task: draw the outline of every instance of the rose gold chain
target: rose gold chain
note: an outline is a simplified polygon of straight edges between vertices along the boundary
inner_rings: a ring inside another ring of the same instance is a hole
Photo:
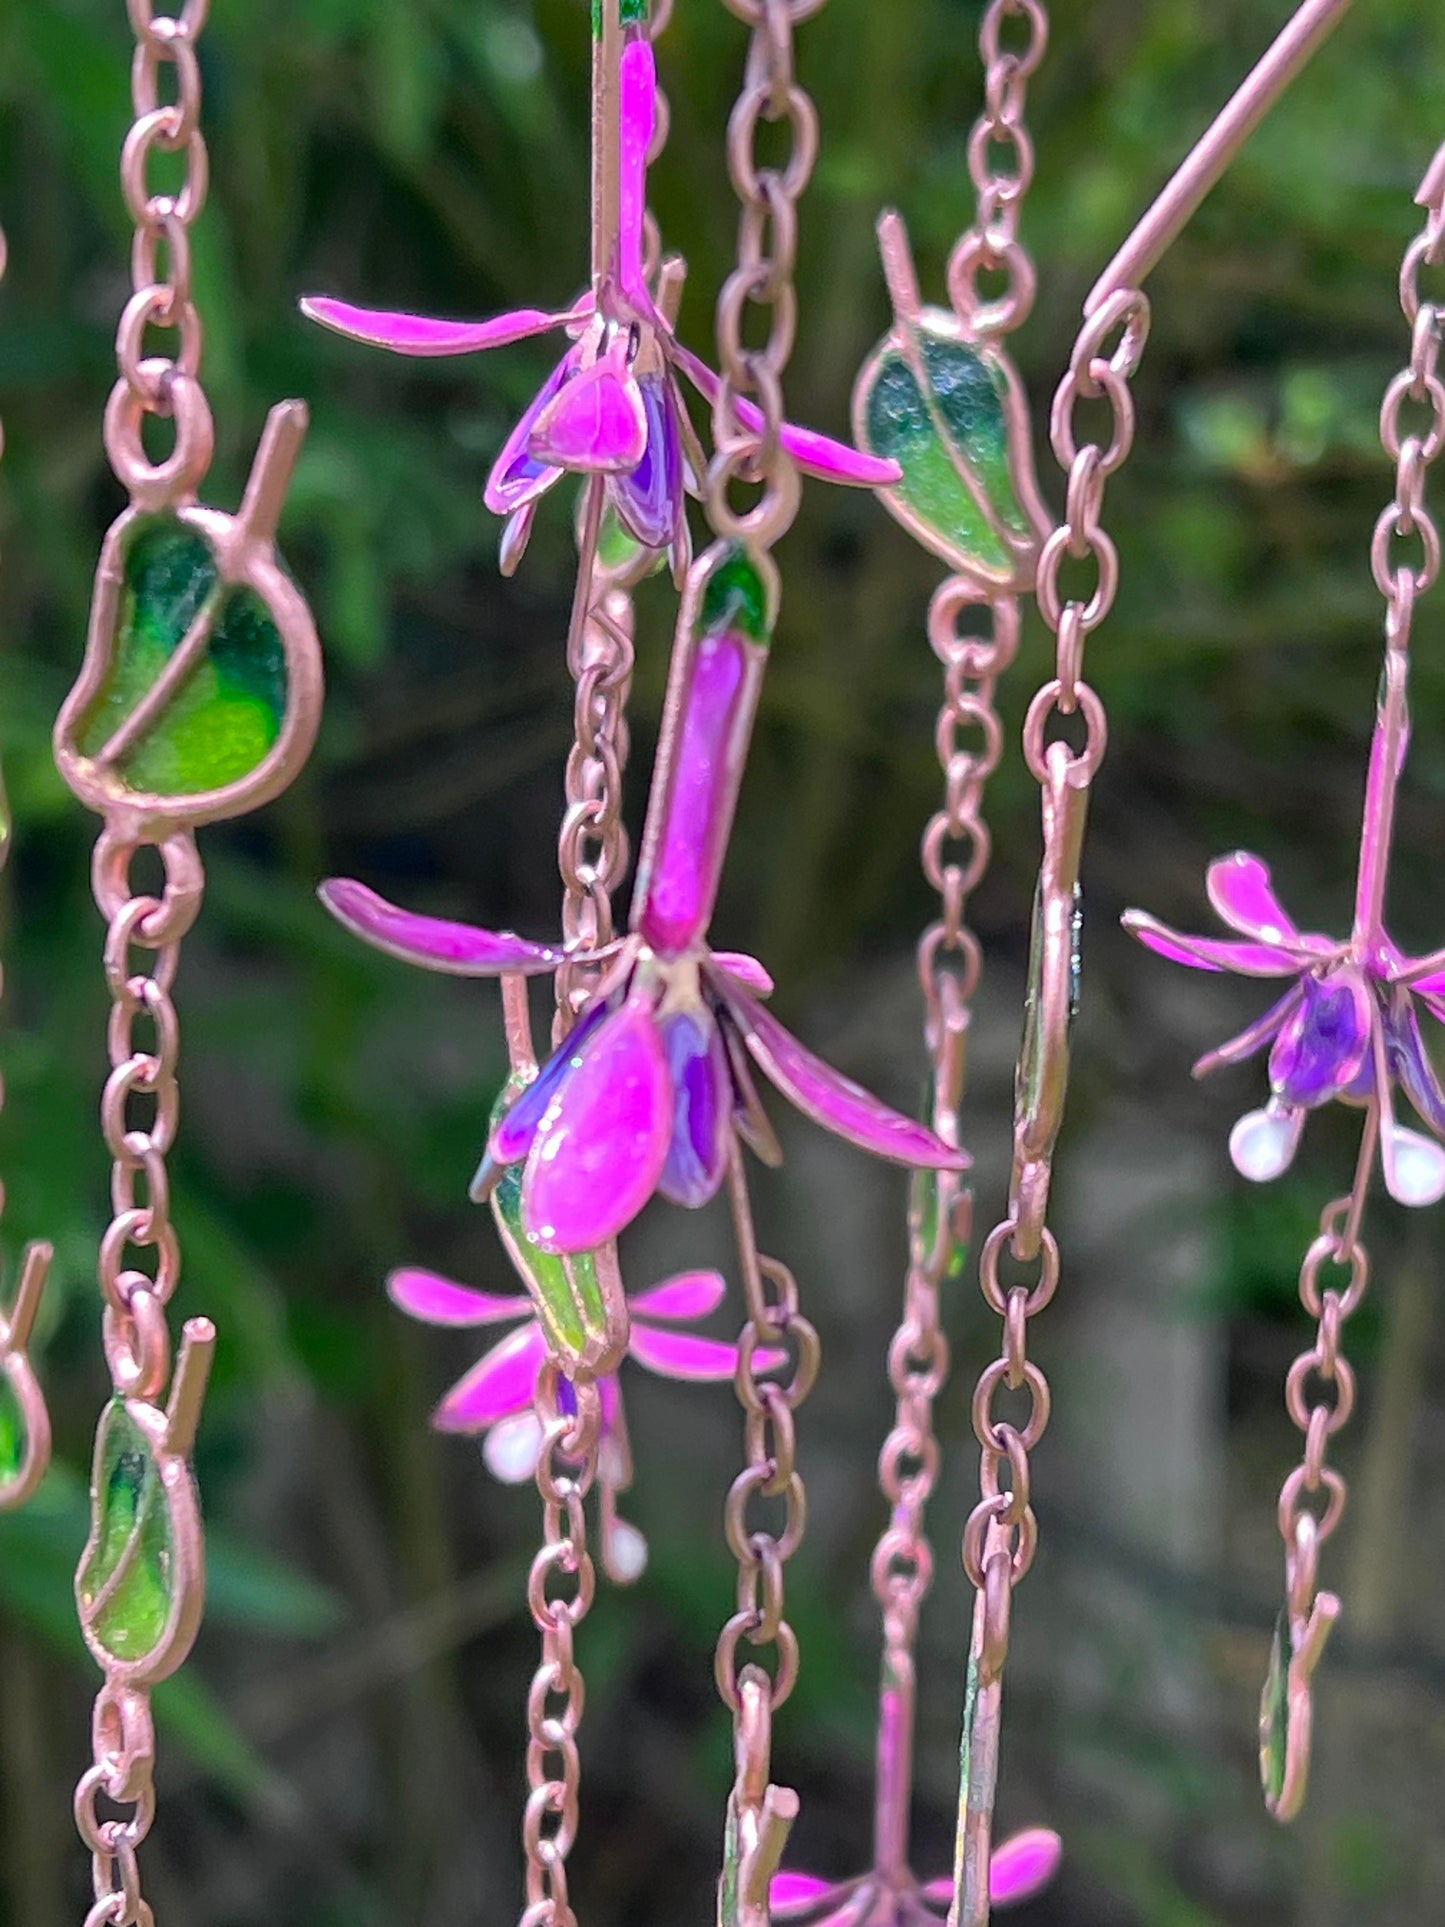
[[[95,897],[108,922],[103,966],[111,998],[108,1046],[110,1070],[101,1101],[102,1132],[112,1156],[112,1220],[99,1250],[104,1349],[115,1397],[155,1405],[172,1376],[166,1309],[180,1277],[180,1249],[170,1214],[167,1156],[174,1143],[179,1114],[179,1026],[171,995],[182,939],[198,915],[203,884],[199,861],[190,836],[178,835],[161,847],[167,882],[162,898],[132,891],[128,876],[139,847],[103,834],[97,845],[94,873]],[[86,1927],[151,1927],[151,1909],[141,1896],[136,1853],[154,1821],[154,1736],[147,1691],[107,1681],[95,1703],[93,1764],[78,1784],[75,1809],[79,1832],[92,1853],[95,1900]],[[99,1818],[96,1801],[103,1795],[112,1805],[132,1808],[129,1818]]]
[[[599,1393],[593,1383],[575,1386],[575,1411],[564,1411],[560,1402],[561,1372],[550,1360],[538,1376],[535,1407],[543,1432],[536,1480],[543,1500],[543,1543],[532,1564],[528,1588],[529,1607],[542,1637],[542,1660],[529,1689],[527,1772],[530,1791],[523,1820],[527,1903],[521,1927],[575,1927],[575,1915],[568,1897],[566,1862],[576,1836],[579,1814],[580,1763],[576,1738],[584,1706],[584,1683],[573,1652],[574,1629],[592,1605],[596,1575],[587,1544],[585,1501],[596,1474],[601,1421]],[[548,1589],[568,1580],[571,1588],[556,1592]]]
[[[716,535],[748,541],[761,550],[773,546],[793,523],[800,497],[799,473],[780,440],[784,416],[782,380],[796,340],[797,301],[794,281],[799,203],[818,157],[819,128],[816,107],[794,75],[793,27],[819,11],[825,0],[724,0],[729,9],[752,28],[743,87],[730,116],[727,139],[728,172],[742,207],[736,265],[719,294],[716,322],[721,381],[713,407],[714,456],[706,479],[705,502],[709,521]],[[761,164],[756,151],[759,127],[763,123],[788,125],[790,150],[783,164]],[[749,310],[767,316],[767,336],[760,348],[747,346]],[[763,417],[760,431],[748,430],[739,419],[738,401],[753,398]],[[734,507],[730,492],[738,483],[758,487],[757,500],[746,510]]]
[[[132,67],[134,122],[122,151],[121,178],[126,203],[135,226],[132,260],[133,293],[124,310],[117,335],[117,356],[122,379],[141,411],[161,415],[172,413],[171,385],[176,375],[197,376],[202,344],[201,322],[192,297],[191,227],[203,209],[208,191],[208,150],[200,127],[201,77],[195,44],[205,23],[210,0],[186,0],[178,15],[157,14],[148,0],[126,0],[137,44]],[[174,192],[157,191],[151,183],[156,154],[184,155],[182,182]],[[176,334],[175,351],[162,357],[146,356],[145,339],[151,329]]]
[[[794,76],[794,27],[819,11],[826,0],[723,0],[751,30],[743,84],[728,123],[728,172],[741,205],[736,264],[718,296],[716,326],[721,382],[712,413],[714,452],[703,493],[707,518],[717,538],[743,542],[761,559],[791,526],[801,497],[798,471],[782,442],[783,378],[795,342],[798,203],[812,175],[820,139],[816,107]],[[733,1483],[725,1507],[725,1536],[738,1565],[737,1608],[721,1632],[714,1667],[719,1693],[733,1714],[739,1763],[733,1806],[751,1810],[767,1781],[772,1712],[792,1693],[800,1661],[796,1634],[785,1616],[785,1569],[806,1531],[806,1491],[796,1463],[796,1413],[816,1378],[820,1354],[817,1331],[801,1312],[798,1285],[786,1265],[758,1253],[741,1148],[733,1141],[728,1188],[749,1319],[741,1334],[735,1386],[743,1410],[746,1467]],[[756,147],[762,123],[788,127],[788,154],[782,164],[760,162]],[[757,1662],[739,1663],[742,1641],[757,1655],[772,1647],[777,1659],[770,1681]],[[744,428],[737,404],[752,397],[763,419],[758,430]],[[750,310],[768,322],[762,346],[747,346]],[[736,485],[757,492],[751,508],[734,507]],[[760,1364],[759,1353],[781,1353],[787,1364]]]
[[[1033,262],[1017,238],[1023,203],[1034,174],[1034,147],[1025,122],[1027,84],[1045,56],[1050,28],[1043,0],[990,0],[980,28],[980,49],[985,72],[985,105],[969,137],[968,166],[978,199],[974,223],[955,246],[948,263],[947,284],[954,308],[975,337],[1007,333],[1020,327],[1031,311],[1037,287]],[[1003,275],[1003,291],[988,297],[979,288],[980,275]]]

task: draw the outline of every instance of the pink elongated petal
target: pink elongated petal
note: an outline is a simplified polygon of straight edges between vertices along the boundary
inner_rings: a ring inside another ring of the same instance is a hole
[[[673,1094],[668,1065],[648,1001],[632,996],[601,1027],[562,1086],[538,1130],[523,1176],[522,1208],[527,1230],[547,1252],[573,1253],[593,1249],[615,1238],[652,1196],[665,1163],[673,1127]]]
[[[507,972],[540,974],[554,970],[566,959],[561,947],[530,942],[510,932],[492,932],[477,927],[403,910],[356,880],[339,878],[326,880],[317,891],[321,902],[340,923],[373,947],[395,957],[435,971],[465,976],[492,976]]]
[[[1300,933],[1279,902],[1272,885],[1269,867],[1258,857],[1240,850],[1213,862],[1208,869],[1206,883],[1209,900],[1222,920],[1237,932],[1267,944],[1295,943]]]
[[[1062,1859],[1062,1842],[1058,1834],[1043,1828],[1033,1828],[1011,1837],[993,1849],[990,1865],[990,1898],[994,1905],[1004,1907],[1033,1897],[1055,1877]]]
[[[533,1321],[500,1341],[450,1390],[435,1412],[432,1423],[437,1430],[470,1434],[488,1429],[500,1419],[528,1409],[532,1401],[538,1371],[547,1358],[546,1345],[539,1325]]]
[[[1198,1079],[1226,1065],[1233,1065],[1244,1061],[1271,1042],[1301,1001],[1303,992],[1297,983],[1255,1022],[1239,1034],[1200,1058],[1193,1067],[1192,1074]]]
[[[1439,970],[1413,980],[1406,974],[1404,979],[1413,991],[1425,997],[1445,998],[1445,970]]]
[[[666,1377],[699,1382],[719,1382],[731,1380],[736,1373],[738,1354],[733,1344],[679,1331],[665,1330],[634,1322],[631,1329],[629,1354],[648,1370]]]
[[[530,439],[536,421],[572,378],[580,361],[580,351],[574,347],[563,356],[528,406],[507,439],[489,475],[482,498],[490,512],[509,517],[531,505],[559,481],[563,471],[536,458],[530,450]]]
[[[1314,958],[1314,954],[1242,941],[1186,936],[1176,932],[1144,911],[1128,910],[1121,919],[1124,928],[1152,950],[1171,961],[1199,969],[1266,977],[1298,974]]]
[[[720,1306],[726,1296],[726,1283],[721,1274],[710,1269],[680,1274],[643,1292],[629,1296],[629,1307],[634,1316],[652,1321],[691,1323],[707,1317]]]
[[[770,1884],[769,1901],[770,1910],[775,1918],[787,1918],[791,1914],[805,1912],[829,1894],[837,1884],[814,1875],[791,1872],[782,1872],[774,1876]]]
[[[900,465],[891,460],[875,457],[813,430],[784,423],[780,440],[801,469],[818,479],[842,485],[875,488],[893,487],[904,478]],[[721,387],[720,378],[707,364],[680,343],[673,342],[673,359],[708,401],[714,400]],[[736,399],[740,420],[751,432],[762,433],[764,416],[754,403],[742,397]]]
[[[774,980],[757,959],[745,953],[715,952],[711,955],[713,965],[734,979],[753,995],[762,998],[770,997],[775,989]]]
[[[531,1301],[524,1296],[502,1296],[467,1287],[426,1269],[409,1267],[396,1270],[386,1280],[387,1295],[400,1310],[423,1322],[444,1327],[469,1328],[514,1320],[531,1314]]]
[[[760,1004],[740,993],[733,993],[728,1003],[743,1032],[748,1049],[764,1073],[799,1110],[830,1131],[870,1153],[914,1168],[965,1169],[971,1161],[967,1153],[949,1146],[924,1125],[897,1112],[813,1055]]]
[[[567,381],[533,420],[526,447],[533,460],[567,471],[591,473],[621,473],[633,470],[642,462],[648,446],[648,417],[638,382],[611,356],[605,356]]]
[[[619,126],[620,148],[618,226],[618,271],[623,292],[653,312],[644,269],[647,157],[655,129],[657,82],[651,38],[644,37],[627,42],[619,62]]]
[[[307,318],[351,339],[412,357],[440,357],[462,355],[494,348],[570,325],[592,312],[590,295],[569,311],[554,313],[527,308],[479,322],[432,319],[403,312],[368,309],[327,297],[304,297],[299,304]]]

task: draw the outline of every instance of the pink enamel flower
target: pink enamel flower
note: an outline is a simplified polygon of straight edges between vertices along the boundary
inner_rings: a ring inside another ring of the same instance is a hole
[[[606,496],[624,530],[645,549],[670,552],[680,580],[689,550],[683,498],[687,484],[698,487],[703,464],[678,383],[682,374],[711,402],[721,387],[717,375],[681,345],[649,288],[643,266],[647,155],[655,126],[657,86],[652,46],[642,26],[628,29],[619,69],[619,195],[616,239],[589,292],[564,312],[523,309],[483,322],[453,322],[361,308],[326,297],[309,297],[300,304],[307,316],[350,338],[412,357],[455,356],[488,350],[546,332],[565,331],[571,343],[505,443],[485,487],[486,506],[508,520],[501,547],[504,572],[511,573],[524,553],[537,503],[567,473],[604,477]],[[901,479],[901,469],[812,431],[786,426],[781,440],[802,469],[827,481],[866,487],[887,487]],[[762,428],[762,416],[750,402],[739,401],[739,415],[750,432]]]
[[[515,1324],[443,1398],[432,1419],[438,1431],[482,1436],[483,1459],[495,1478],[507,1484],[523,1484],[535,1475],[542,1436],[533,1401],[539,1374],[549,1357],[545,1336],[528,1297],[489,1294],[417,1267],[394,1272],[386,1285],[392,1301],[410,1316],[434,1326],[470,1329]],[[682,1329],[709,1317],[723,1303],[726,1282],[714,1271],[682,1274],[628,1299],[631,1324],[628,1356],[650,1371],[678,1381],[729,1382],[737,1370],[737,1346]],[[631,1466],[620,1383],[615,1374],[598,1380],[603,1419],[597,1475],[604,1499],[604,1554],[610,1575],[623,1582],[639,1577],[646,1564],[647,1544],[635,1527],[615,1517],[615,1495],[631,1483]],[[570,1395],[570,1381],[561,1379],[563,1406]]]
[[[951,1879],[942,1878],[918,1887],[907,1881],[892,1887],[876,1874],[837,1884],[809,1874],[781,1873],[771,1882],[770,1913],[778,1927],[892,1927],[934,1927],[948,1916],[955,1890]],[[990,1903],[1004,1909],[1036,1896],[1055,1877],[1063,1853],[1059,1835],[1047,1829],[1033,1827],[996,1846],[990,1861]]]
[[[1242,852],[1217,860],[1208,870],[1207,887],[1214,910],[1236,935],[1225,939],[1181,935],[1140,910],[1126,912],[1124,925],[1153,951],[1194,969],[1291,980],[1282,997],[1245,1031],[1202,1058],[1194,1068],[1196,1077],[1245,1060],[1269,1045],[1270,1100],[1239,1119],[1230,1137],[1230,1152],[1237,1169],[1250,1180],[1267,1181],[1280,1175],[1294,1159],[1308,1111],[1336,1100],[1379,1107],[1381,1164],[1389,1193],[1401,1204],[1423,1207],[1445,1197],[1445,1150],[1435,1139],[1445,1135],[1445,1094],[1426,1050],[1415,1006],[1416,996],[1435,1019],[1445,1022],[1445,957],[1411,958],[1403,955],[1373,915],[1359,920],[1349,941],[1299,931],[1276,897],[1267,867],[1259,858]],[[1394,1091],[1399,1086],[1434,1136],[1430,1137],[1395,1122]]]

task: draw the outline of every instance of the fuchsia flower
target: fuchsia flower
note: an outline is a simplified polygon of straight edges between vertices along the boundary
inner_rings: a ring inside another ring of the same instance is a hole
[[[684,603],[628,938],[608,952],[606,972],[565,1043],[495,1123],[471,1195],[484,1199],[509,1167],[522,1165],[521,1216],[526,1235],[544,1253],[581,1253],[608,1244],[658,1191],[685,1207],[701,1206],[719,1190],[738,1136],[770,1163],[780,1155],[751,1078],[749,1059],[805,1114],[865,1151],[912,1167],[962,1169],[970,1160],[921,1124],[894,1111],[812,1055],[763,1007],[771,982],[754,959],[712,952],[706,941],[775,616],[774,586],[743,546],[725,544],[692,579]],[[476,976],[553,972],[566,955],[561,948],[400,911],[357,882],[332,879],[319,893],[332,913],[368,943],[429,968]]]
[[[526,547],[537,502],[569,472],[605,477],[606,496],[626,532],[647,550],[670,551],[679,580],[688,560],[684,486],[699,487],[702,463],[677,380],[681,372],[710,401],[719,390],[719,377],[681,345],[649,289],[643,267],[647,156],[655,125],[657,88],[653,50],[642,22],[626,27],[618,74],[618,201],[615,242],[594,272],[594,286],[572,308],[555,314],[527,308],[483,322],[453,322],[367,309],[319,296],[301,302],[307,316],[348,337],[410,356],[449,356],[484,351],[552,330],[565,330],[572,342],[512,432],[489,477],[484,496],[488,509],[508,519],[502,543],[503,568],[510,574]],[[817,433],[787,426],[781,439],[802,469],[827,481],[884,488],[901,480],[901,469]],[[739,414],[748,430],[761,429],[762,415],[750,402],[739,401]]]
[[[893,1891],[882,1886],[877,1875],[837,1884],[809,1874],[781,1873],[771,1883],[770,1912],[780,1927],[806,1922],[809,1927],[931,1927],[948,1916],[954,1893],[953,1880],[945,1878]],[[1008,1907],[1033,1897],[1053,1879],[1063,1854],[1058,1834],[1043,1828],[1032,1828],[1013,1837],[994,1849],[990,1864],[990,1897],[993,1907]]]
[[[1445,958],[1405,957],[1373,917],[1364,919],[1348,942],[1298,930],[1276,898],[1267,866],[1255,856],[1237,852],[1210,865],[1207,884],[1211,905],[1238,937],[1219,939],[1181,935],[1140,910],[1126,913],[1124,925],[1153,951],[1196,969],[1293,980],[1284,995],[1250,1027],[1197,1062],[1195,1076],[1243,1061],[1268,1045],[1271,1098],[1265,1107],[1242,1116],[1230,1136],[1234,1166],[1247,1178],[1267,1182],[1287,1169],[1297,1150],[1307,1112],[1335,1100],[1379,1105],[1381,1160],[1389,1194],[1405,1205],[1424,1206],[1445,1197],[1445,1152],[1435,1140],[1395,1122],[1392,1091],[1397,1083],[1436,1137],[1445,1135],[1445,1097],[1421,1036],[1414,996],[1445,1023]]]
[[[432,1419],[437,1430],[483,1436],[482,1455],[491,1473],[501,1482],[521,1484],[535,1476],[542,1435],[533,1402],[538,1376],[551,1354],[531,1300],[524,1296],[501,1296],[464,1286],[425,1269],[409,1268],[392,1273],[387,1286],[392,1301],[406,1313],[430,1325],[466,1329],[516,1323],[443,1398]],[[726,1286],[719,1273],[703,1271],[683,1274],[627,1299],[632,1323],[628,1354],[649,1371],[674,1379],[699,1382],[732,1380],[739,1356],[734,1345],[677,1328],[707,1318],[724,1300]],[[611,1576],[624,1582],[639,1577],[646,1564],[647,1544],[636,1528],[615,1516],[615,1494],[630,1484],[631,1468],[619,1380],[615,1374],[598,1379],[602,1416],[598,1477],[604,1493],[604,1553]],[[564,1399],[571,1387],[562,1379]]]

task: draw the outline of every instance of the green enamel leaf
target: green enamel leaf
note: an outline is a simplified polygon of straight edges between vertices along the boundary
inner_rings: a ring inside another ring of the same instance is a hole
[[[925,319],[905,345],[894,341],[880,354],[866,399],[863,440],[873,454],[899,462],[904,478],[891,493],[940,544],[947,555],[961,555],[988,576],[1012,576],[1016,565],[1008,536],[1027,542],[1034,533],[1013,477],[1005,376],[997,364],[977,347],[958,340]]]
[[[563,1257],[542,1252],[525,1228],[522,1211],[522,1164],[509,1166],[491,1193],[493,1214],[506,1245],[531,1296],[555,1354],[581,1362],[590,1342],[607,1327],[607,1313],[593,1253]],[[515,1077],[509,1081],[492,1113],[492,1127],[531,1080]]]
[[[644,26],[648,23],[650,0],[613,0],[618,9],[619,24],[624,28],[634,24]],[[609,0],[592,0],[592,30],[595,38],[601,38],[604,22],[604,9]]]
[[[1041,1022],[1045,990],[1044,977],[1046,936],[1042,884],[1036,891],[1033,915],[1024,1012],[1024,1027],[1018,1063],[1016,1106],[1020,1115],[1030,1121],[1037,1119],[1045,1101],[1045,1079],[1051,1070],[1060,1075],[1060,1066],[1050,1064]],[[1075,886],[1070,925],[1068,1023],[1070,1032],[1077,1016],[1081,988],[1082,891]],[[1067,1075],[1066,1061],[1061,1073]]]
[[[919,1170],[913,1173],[911,1179],[910,1215],[916,1227],[925,1259],[936,1250],[940,1231],[940,1204],[945,1195],[951,1200],[957,1194],[958,1182],[953,1173],[937,1173]],[[950,1232],[947,1261],[941,1275],[943,1282],[955,1282],[964,1274],[969,1251]]]
[[[10,1483],[19,1475],[25,1463],[28,1445],[28,1431],[23,1410],[8,1373],[0,1369],[0,1488]]]
[[[209,625],[209,637],[193,668],[149,728],[117,760],[116,769],[128,787],[140,793],[185,796],[223,787],[249,777],[265,760],[281,733],[289,693],[284,647],[268,608],[252,588],[222,584],[213,550],[204,536],[172,517],[156,517],[138,525],[126,552],[113,659],[108,675],[79,732],[79,747],[85,755],[98,756],[165,670],[185,637],[202,621]]]
[[[1271,1802],[1278,1802],[1284,1791],[1288,1760],[1289,1730],[1289,1675],[1293,1652],[1287,1613],[1281,1613],[1277,1621],[1271,1647],[1270,1662],[1261,1702],[1261,1777],[1265,1794]]]
[[[103,1416],[95,1487],[92,1539],[76,1582],[82,1615],[95,1641],[117,1661],[136,1662],[158,1648],[169,1622],[173,1600],[173,1549],[170,1516],[153,1447],[127,1411],[123,1400],[115,1399]]]
[[[717,1918],[719,1927],[739,1927],[741,1863],[741,1843],[735,1797],[728,1801],[725,1829],[722,1870],[719,1883]]]
[[[971,1788],[973,1736],[979,1693],[979,1671],[977,1655],[970,1651],[966,1672],[964,1705],[961,1726],[959,1791],[956,1830],[954,1876],[956,1892],[962,1892],[966,1839],[966,1819]]]
[[[715,633],[725,630],[739,631],[755,643],[766,646],[770,642],[773,623],[773,612],[768,584],[744,544],[733,543],[710,573],[703,592],[701,626],[704,632]]]

